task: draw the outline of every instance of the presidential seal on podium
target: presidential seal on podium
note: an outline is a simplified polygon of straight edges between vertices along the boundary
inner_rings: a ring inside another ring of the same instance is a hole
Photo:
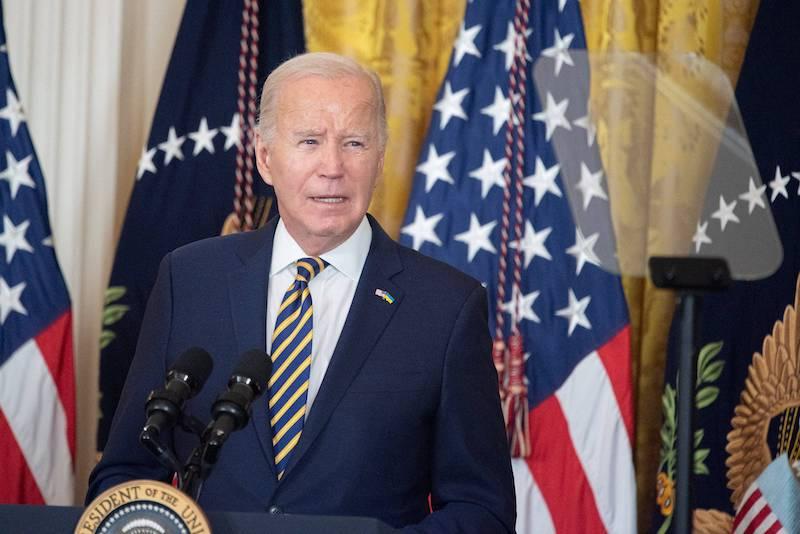
[[[75,527],[74,534],[207,534],[211,532],[208,520],[195,501],[178,489],[162,482],[150,480],[135,480],[111,487],[101,494],[89,504]]]

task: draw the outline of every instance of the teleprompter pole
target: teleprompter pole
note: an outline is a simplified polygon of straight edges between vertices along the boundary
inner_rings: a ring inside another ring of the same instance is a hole
[[[677,458],[675,508],[672,526],[676,534],[689,534],[692,530],[692,506],[691,483],[694,463],[693,416],[694,408],[696,364],[699,328],[698,324],[702,293],[724,290],[731,284],[731,278],[727,262],[721,258],[679,257],[651,257],[649,261],[650,275],[656,287],[674,290],[678,295],[679,344],[679,362],[677,390]]]

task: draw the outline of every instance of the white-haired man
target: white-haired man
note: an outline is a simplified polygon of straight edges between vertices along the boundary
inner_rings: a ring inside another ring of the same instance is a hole
[[[271,73],[263,89],[256,155],[262,178],[274,187],[280,216],[258,231],[198,242],[174,251],[164,259],[148,308],[139,344],[103,459],[92,475],[89,498],[115,483],[132,478],[169,478],[169,474],[135,443],[142,421],[142,403],[148,391],[158,385],[177,354],[192,346],[206,347],[214,357],[214,370],[204,390],[187,408],[202,418],[228,377],[237,354],[254,347],[265,348],[273,360],[271,380],[247,427],[231,436],[198,501],[205,509],[372,516],[392,525],[427,532],[513,532],[515,516],[513,481],[490,351],[485,290],[475,279],[393,242],[366,212],[382,168],[387,138],[383,97],[378,76],[349,59],[329,53],[298,55]],[[195,443],[177,430],[173,437],[178,456],[185,457]]]

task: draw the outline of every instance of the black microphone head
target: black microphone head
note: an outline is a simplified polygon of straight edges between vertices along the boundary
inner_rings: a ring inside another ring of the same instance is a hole
[[[267,353],[259,349],[252,349],[245,352],[241,357],[233,371],[228,383],[228,389],[217,398],[211,409],[213,420],[204,434],[204,441],[206,445],[204,456],[207,462],[215,463],[220,449],[231,433],[245,427],[249,420],[251,403],[266,389],[272,368],[272,360]]]
[[[210,375],[213,367],[213,362],[209,353],[204,349],[197,347],[193,347],[183,352],[176,360],[169,371],[168,376],[174,376],[178,374],[184,375],[186,381],[190,388],[191,392],[190,396],[195,395],[203,386]]]
[[[265,351],[258,349],[252,349],[245,352],[241,357],[232,374],[231,381],[239,382],[243,379],[258,388],[257,393],[266,387],[268,381],[272,370],[272,362],[271,358]]]

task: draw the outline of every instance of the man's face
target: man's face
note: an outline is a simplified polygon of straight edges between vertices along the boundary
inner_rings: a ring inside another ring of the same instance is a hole
[[[383,150],[380,144],[373,91],[370,82],[364,78],[348,77],[330,80],[312,76],[284,82],[278,94],[276,134],[268,144],[259,134],[256,147],[258,169],[265,181],[274,187],[282,219],[288,231],[307,254],[318,255],[331,250],[343,242],[354,232],[366,212],[375,186],[383,166]]]

